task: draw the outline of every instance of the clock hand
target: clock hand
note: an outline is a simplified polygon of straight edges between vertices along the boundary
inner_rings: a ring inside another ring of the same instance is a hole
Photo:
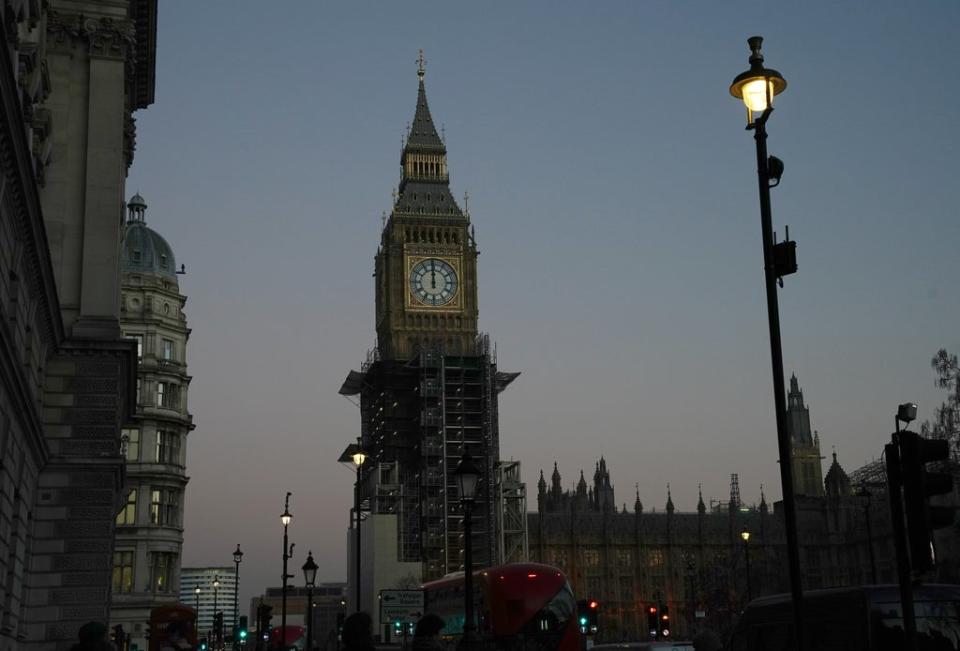
[[[435,272],[436,274],[435,269],[433,264],[431,264],[431,288],[435,289],[436,287]]]

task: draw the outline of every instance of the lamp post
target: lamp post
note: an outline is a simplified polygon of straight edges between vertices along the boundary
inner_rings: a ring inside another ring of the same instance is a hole
[[[745,526],[740,534],[744,544],[745,563],[746,575],[746,584],[747,602],[752,601],[751,578],[750,567],[749,540],[752,534]]]
[[[468,452],[464,452],[454,472],[460,497],[460,501],[463,511],[464,555],[464,611],[463,642],[466,647],[472,643],[475,629],[473,613],[472,539],[471,529],[472,519],[472,510],[476,494],[476,490],[481,471],[474,463],[472,458]]]
[[[803,651],[802,583],[797,535],[791,445],[786,419],[786,405],[777,291],[778,278],[796,271],[794,243],[785,242],[777,246],[774,241],[770,201],[771,178],[778,185],[783,169],[782,161],[774,157],[768,157],[766,145],[767,135],[765,125],[773,110],[773,98],[786,88],[786,81],[779,72],[764,67],[761,52],[762,37],[756,36],[747,39],[752,52],[749,59],[750,69],[736,77],[730,87],[730,94],[744,101],[747,108],[748,130],[754,130],[756,150],[763,250],[777,431],[786,538],[794,620],[794,631],[797,641],[797,648]]]
[[[288,560],[292,557],[293,545],[288,545],[288,526],[292,520],[292,516],[289,511],[289,499],[292,493],[287,491],[285,501],[285,509],[281,517],[283,528],[282,582],[281,593],[281,620],[280,647],[282,651],[285,651],[286,645],[286,627],[287,605],[287,584],[288,580],[292,575],[288,574]]]
[[[242,560],[243,553],[238,543],[237,547],[233,554],[233,558],[235,565],[235,582],[234,589],[233,620],[232,624],[233,638],[233,643],[235,649],[238,645],[238,632],[237,628],[238,620],[238,597],[239,575],[239,566]]]
[[[353,596],[355,600],[355,612],[360,612],[361,608],[360,592],[361,568],[361,485],[363,464],[369,456],[363,448],[361,440],[358,436],[357,443],[348,445],[338,461],[345,464],[352,462],[356,469],[354,516],[353,522],[355,529],[355,588]]]
[[[199,626],[199,606],[201,589],[199,585],[197,585],[194,590],[195,594],[195,608],[197,615],[197,623]]]
[[[312,605],[313,590],[315,583],[316,575],[318,568],[312,556],[312,551],[309,551],[307,559],[302,567],[305,583],[307,590],[307,612],[306,651],[312,651],[312,640],[313,622]]]
[[[218,620],[217,616],[218,608],[218,594],[220,583],[218,578],[216,575],[213,582],[214,593],[213,608],[213,622],[215,626]],[[215,645],[219,637],[220,631],[217,629],[220,627],[215,627],[212,635]]]

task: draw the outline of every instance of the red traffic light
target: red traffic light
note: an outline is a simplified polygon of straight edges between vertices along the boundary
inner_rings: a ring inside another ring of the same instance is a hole
[[[663,614],[660,618],[664,621],[668,621],[669,619],[669,615],[667,614]]]
[[[595,600],[591,600],[589,603],[589,608],[594,609],[598,608],[599,603]]]
[[[648,610],[650,614],[651,613],[652,614],[657,612],[657,608],[654,606],[650,606]]]

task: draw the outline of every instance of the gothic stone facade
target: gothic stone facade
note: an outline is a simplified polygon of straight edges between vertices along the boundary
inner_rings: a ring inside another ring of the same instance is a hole
[[[663,510],[644,510],[638,495],[630,512],[625,504],[618,511],[606,462],[601,459],[589,488],[582,473],[575,490],[563,491],[559,471],[555,468],[549,488],[542,475],[538,487],[538,511],[528,514],[531,559],[563,568],[578,598],[595,598],[601,602],[601,631],[598,641],[638,640],[647,636],[645,609],[651,605],[667,604],[675,634],[684,638],[705,627],[724,632],[748,597],[789,591],[782,513],[777,503],[771,511],[762,495],[758,506],[741,505],[735,499],[706,507],[701,496],[695,511],[677,512],[669,492]],[[871,498],[855,496],[849,480],[834,458],[822,497],[798,496],[798,522],[805,589],[871,583],[870,542],[873,546],[877,580],[886,583],[896,579],[886,495],[878,492]],[[739,533],[749,529],[749,574],[747,570],[747,549]],[[872,541],[867,538],[866,518],[871,520]]]

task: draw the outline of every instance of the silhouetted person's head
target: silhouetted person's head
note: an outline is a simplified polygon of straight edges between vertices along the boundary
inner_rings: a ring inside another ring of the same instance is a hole
[[[443,630],[445,623],[443,619],[437,615],[432,613],[428,613],[421,618],[417,623],[415,629],[414,637],[432,637],[438,635]]]
[[[370,616],[364,612],[356,612],[347,617],[344,622],[342,632],[342,640],[345,646],[349,649],[364,649],[372,647],[372,621]]]

